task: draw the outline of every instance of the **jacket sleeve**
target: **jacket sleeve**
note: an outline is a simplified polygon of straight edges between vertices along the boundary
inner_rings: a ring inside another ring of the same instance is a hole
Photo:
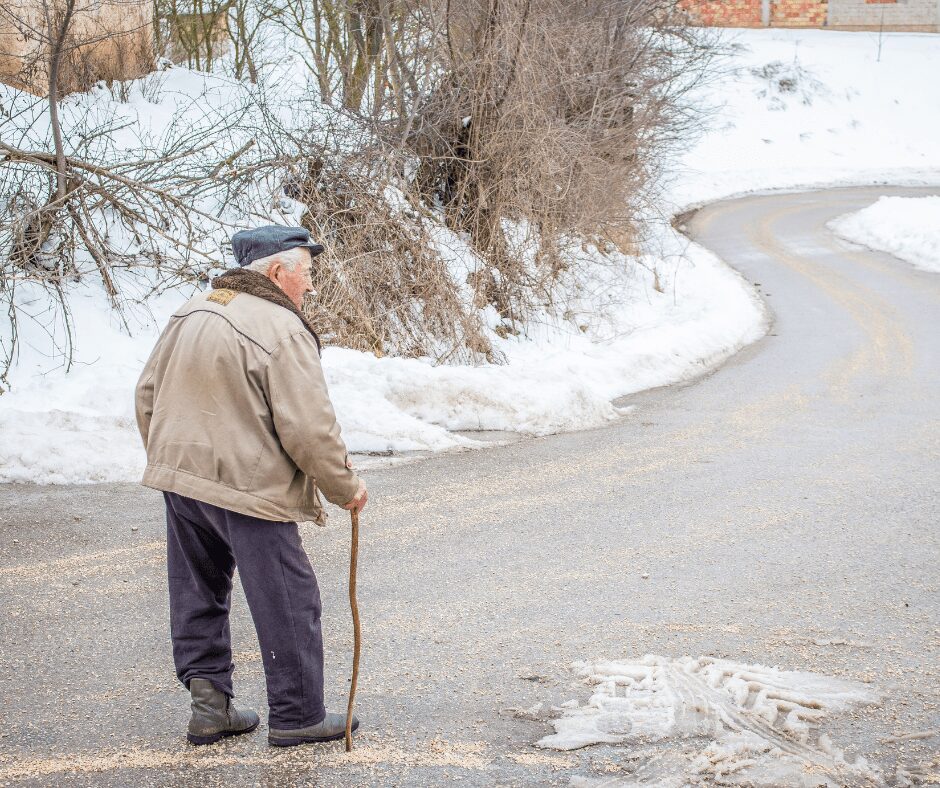
[[[135,414],[138,427],[143,443],[145,452],[147,448],[150,426],[153,413],[154,395],[154,374],[157,353],[155,347],[142,372],[135,389]]]
[[[302,472],[315,479],[317,486],[331,503],[342,506],[351,501],[358,491],[359,478],[345,464],[347,453],[329,396],[316,345],[312,337],[305,331],[290,336],[279,344],[268,360],[265,377],[268,399],[276,432],[283,448]]]

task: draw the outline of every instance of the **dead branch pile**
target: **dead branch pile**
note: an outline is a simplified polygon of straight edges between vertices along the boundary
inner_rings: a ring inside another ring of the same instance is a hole
[[[119,282],[122,274],[133,272],[146,278],[151,293],[199,279],[218,262],[217,236],[230,228],[221,217],[228,207],[243,198],[259,176],[285,165],[284,159],[251,157],[256,142],[250,138],[232,151],[231,137],[220,139],[206,131],[234,132],[243,118],[246,107],[229,107],[221,123],[207,115],[204,124],[176,123],[156,141],[139,139],[131,158],[127,145],[116,142],[123,130],[114,117],[100,118],[88,110],[70,119],[64,134],[56,116],[46,139],[28,134],[42,121],[44,100],[19,92],[0,123],[0,300],[7,308],[11,340],[3,343],[0,370],[1,383],[15,356],[17,329],[16,289],[21,282],[40,284],[59,301],[66,330],[70,335],[67,298],[68,284],[92,273],[99,276],[112,307],[123,321],[126,299]],[[71,352],[69,343],[64,353],[68,364]]]

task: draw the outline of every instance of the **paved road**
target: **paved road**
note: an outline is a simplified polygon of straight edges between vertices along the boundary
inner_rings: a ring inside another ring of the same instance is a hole
[[[887,735],[940,728],[940,559],[937,492],[940,461],[940,277],[836,242],[823,227],[828,218],[872,202],[885,188],[746,198],[714,205],[689,220],[689,233],[733,264],[764,295],[774,315],[769,335],[702,380],[629,398],[636,408],[625,420],[606,429],[551,437],[369,472],[373,501],[364,517],[360,588],[365,650],[359,697],[364,730],[351,757],[331,745],[272,752],[262,733],[199,751],[182,742],[188,696],[174,682],[167,639],[163,522],[159,495],[134,486],[0,487],[0,781],[117,785],[306,784],[567,784],[572,777],[623,777],[649,747],[603,746],[564,754],[534,750],[531,743],[551,731],[547,723],[517,718],[505,709],[589,697],[568,668],[575,659],[713,655],[869,681],[885,694],[882,703],[833,720],[826,730],[837,744],[869,758],[892,783],[896,764],[936,775],[940,737],[882,745]],[[324,596],[329,701],[341,707],[347,683],[351,634],[345,596],[347,528],[304,531]],[[233,620],[239,699],[264,709],[263,678],[246,604],[238,597]]]

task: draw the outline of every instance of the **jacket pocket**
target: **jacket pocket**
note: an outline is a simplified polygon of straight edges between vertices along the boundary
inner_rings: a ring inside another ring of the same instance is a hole
[[[190,441],[171,441],[166,444],[159,464],[242,491],[249,491],[263,452],[263,446],[260,446],[250,454],[243,452],[232,453],[231,447],[224,442],[218,447],[213,443]]]
[[[319,493],[315,479],[306,476],[303,488],[303,493],[299,507],[306,517],[320,526],[324,526],[328,518],[323,501]]]

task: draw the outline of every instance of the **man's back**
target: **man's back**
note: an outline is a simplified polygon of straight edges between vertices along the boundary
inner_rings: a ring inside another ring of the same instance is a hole
[[[316,341],[296,315],[274,303],[246,293],[222,289],[195,296],[171,318],[138,383],[137,414],[149,461],[142,483],[253,516],[273,520],[326,519],[314,488],[318,480],[329,498],[342,505],[356,495],[356,476],[345,469],[345,452],[322,375]]]

